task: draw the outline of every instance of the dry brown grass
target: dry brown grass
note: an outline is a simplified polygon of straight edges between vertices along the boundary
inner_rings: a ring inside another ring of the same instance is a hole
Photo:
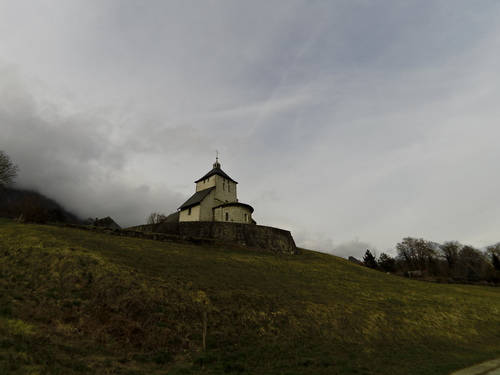
[[[430,284],[390,276],[351,264],[344,260],[325,254],[305,251],[299,256],[286,256],[245,250],[235,247],[203,247],[169,244],[45,226],[24,225],[0,221],[0,368],[4,373],[63,374],[95,373],[110,374],[189,373],[316,374],[383,373],[446,374],[459,367],[500,354],[500,294],[497,288]],[[208,312],[208,351],[202,352],[203,312]]]

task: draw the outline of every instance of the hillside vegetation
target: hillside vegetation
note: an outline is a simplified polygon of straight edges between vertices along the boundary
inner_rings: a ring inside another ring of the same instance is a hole
[[[445,374],[480,361],[500,356],[500,288],[433,284],[396,277],[355,265],[335,256],[304,250],[301,255],[280,255],[228,246],[201,247],[114,236],[75,229],[22,224],[0,219],[0,374],[7,374],[267,374]],[[204,351],[204,316],[207,322],[206,347]]]

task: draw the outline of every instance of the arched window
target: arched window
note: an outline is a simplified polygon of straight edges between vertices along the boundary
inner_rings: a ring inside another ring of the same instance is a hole
[[[225,220],[228,221],[229,221],[229,214],[227,211],[225,214]]]
[[[244,215],[244,221],[247,222],[248,220],[248,215],[246,212]]]

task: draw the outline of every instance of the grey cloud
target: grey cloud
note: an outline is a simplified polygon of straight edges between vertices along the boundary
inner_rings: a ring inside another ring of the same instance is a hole
[[[345,258],[352,256],[358,259],[358,260],[362,260],[364,254],[365,254],[366,250],[370,250],[371,253],[375,255],[380,255],[375,247],[371,244],[367,242],[361,241],[358,239],[350,241],[341,243],[333,247],[330,252],[336,255],[341,256]]]
[[[61,113],[55,103],[51,108],[52,113],[41,113],[35,100],[15,70],[10,69],[10,74],[4,74],[0,79],[0,102],[5,104],[0,108],[0,122],[2,126],[1,146],[21,168],[17,181],[19,186],[23,188],[35,189],[46,195],[57,199],[65,206],[81,216],[116,215],[116,220],[127,225],[138,224],[147,217],[147,211],[175,209],[177,202],[183,199],[180,193],[157,190],[153,191],[140,180],[130,182],[124,171],[131,166],[131,160],[142,148],[122,147],[126,143],[122,140],[114,143],[109,135],[115,130],[106,117],[92,113],[79,113],[68,116]],[[173,132],[172,142],[181,144],[190,143],[181,134]],[[135,134],[128,134],[132,139]]]
[[[258,223],[281,226],[296,231],[299,245],[343,252],[357,235],[382,248],[389,248],[413,232],[433,240],[499,241],[489,222],[495,222],[498,148],[498,53],[500,5],[495,1],[481,2],[481,6],[462,0],[455,2],[350,2],[256,1],[249,3],[216,0],[212,3],[144,1],[100,2],[77,1],[27,4],[18,1],[0,11],[0,60],[12,65],[0,65],[0,93],[1,145],[23,169],[18,182],[51,191],[78,208],[106,210],[134,222],[145,216],[143,211],[167,211],[175,208],[193,191],[192,181],[205,173],[213,161],[215,148],[220,150],[223,168],[240,183],[241,200],[254,204]]]

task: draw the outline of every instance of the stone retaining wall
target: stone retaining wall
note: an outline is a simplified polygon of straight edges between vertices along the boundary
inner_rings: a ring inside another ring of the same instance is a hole
[[[282,229],[264,226],[246,224],[222,222],[203,221],[201,222],[177,222],[138,226],[129,229],[136,231],[165,234],[177,236],[183,238],[189,237],[192,238],[217,240],[236,244],[241,246],[274,252],[275,253],[298,254],[299,252],[290,232]]]

